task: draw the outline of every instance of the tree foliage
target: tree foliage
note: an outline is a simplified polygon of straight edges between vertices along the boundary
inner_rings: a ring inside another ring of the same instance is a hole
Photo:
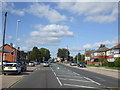
[[[70,54],[69,50],[65,48],[61,48],[63,49],[59,48],[58,50],[57,57],[63,58],[64,60],[64,58],[68,59]]]
[[[85,59],[85,55],[81,55],[79,52],[75,57],[75,58],[76,63],[78,59],[79,62],[83,62]]]

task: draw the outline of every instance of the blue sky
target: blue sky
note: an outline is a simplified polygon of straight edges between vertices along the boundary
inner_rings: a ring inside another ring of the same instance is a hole
[[[16,44],[21,47],[21,50],[27,51],[31,50],[35,45],[39,48],[40,48],[44,47],[50,49],[52,56],[55,57],[58,48],[65,48],[68,46],[69,50],[71,51],[71,55],[75,56],[74,55],[81,50],[98,48],[100,44],[104,44],[108,47],[111,47],[117,44],[118,30],[118,21],[117,17],[118,13],[118,9],[117,7],[118,3],[108,2],[104,2],[100,3],[96,2],[88,2],[90,3],[84,2],[65,2],[67,3],[61,2],[36,2],[38,3],[30,2],[12,2],[6,3],[6,2],[1,4],[3,8],[2,11],[2,20],[4,17],[4,12],[6,11],[8,12],[7,21],[6,39],[6,43],[14,43],[15,46]],[[17,20],[21,20],[21,22],[19,23],[17,43],[15,42],[16,40],[16,32]],[[2,22],[3,24],[3,19]]]

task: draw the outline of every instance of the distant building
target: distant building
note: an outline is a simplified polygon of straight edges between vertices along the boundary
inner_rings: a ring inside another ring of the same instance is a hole
[[[10,61],[10,62],[14,62],[16,61],[19,60],[20,57],[20,47],[18,47],[18,49],[14,48],[13,45],[11,42],[10,45],[9,44],[5,44],[4,47],[5,50],[10,51],[12,53],[4,52],[4,55],[3,55],[3,61]],[[2,53],[0,52],[0,60],[2,58]],[[2,47],[0,47],[0,49],[2,49]],[[16,54],[17,54],[17,57],[16,57]],[[16,52],[17,52],[17,53]]]

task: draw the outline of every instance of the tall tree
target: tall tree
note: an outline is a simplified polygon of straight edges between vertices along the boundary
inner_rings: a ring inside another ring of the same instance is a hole
[[[27,53],[23,52],[25,51],[20,51],[20,60],[25,61],[26,59]]]
[[[32,51],[30,53],[30,60],[35,61],[39,61],[40,53],[38,48],[37,47],[33,47]]]
[[[50,60],[50,55],[51,57],[50,52],[48,49],[44,48],[40,48],[39,50],[40,54],[40,60],[43,61],[48,61],[49,58]]]
[[[61,49],[60,47],[58,50],[57,57],[63,58],[64,61],[64,58],[70,59],[69,58],[70,53],[68,49],[64,48]]]

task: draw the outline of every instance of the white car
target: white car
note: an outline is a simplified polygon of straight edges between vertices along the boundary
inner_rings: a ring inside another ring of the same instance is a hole
[[[35,63],[33,62],[29,62],[28,65],[31,66],[35,66]]]
[[[3,69],[4,75],[9,74],[20,74],[21,72],[21,68],[19,64],[17,63],[8,63],[6,65],[5,64]]]
[[[50,65],[48,61],[44,61],[43,63],[43,67],[49,67],[49,65]]]

